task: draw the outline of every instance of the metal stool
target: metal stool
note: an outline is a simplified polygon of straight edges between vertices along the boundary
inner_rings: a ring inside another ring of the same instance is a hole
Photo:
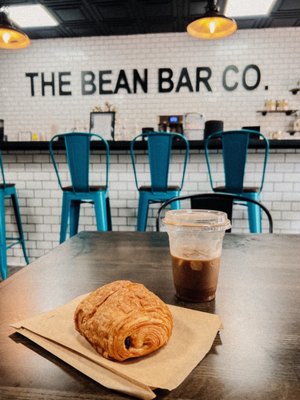
[[[25,260],[28,265],[29,263],[29,259],[27,255],[23,230],[22,226],[18,200],[15,184],[10,183],[6,183],[5,178],[1,152],[0,155],[0,165],[2,180],[2,184],[0,184],[0,263],[2,280],[7,278],[7,250],[17,244],[21,244]],[[10,198],[12,202],[15,217],[18,229],[19,237],[16,238],[12,237],[6,237],[5,210],[5,199]],[[11,241],[11,243],[7,245],[7,241]]]
[[[49,144],[50,155],[55,169],[59,184],[63,192],[61,221],[60,238],[60,244],[66,240],[68,224],[69,221],[70,238],[77,233],[79,221],[80,207],[81,203],[91,203],[94,205],[96,218],[97,230],[102,231],[112,230],[110,207],[108,192],[109,153],[109,146],[107,141],[97,134],[81,133],[66,133],[57,135],[52,138]],[[91,140],[96,140],[103,143],[106,155],[106,180],[105,185],[89,185],[90,150]],[[66,154],[69,171],[71,179],[71,186],[66,186],[62,185],[54,152],[54,143],[57,143],[60,139]]]
[[[135,179],[136,186],[139,192],[138,218],[137,225],[137,231],[146,231],[149,204],[156,203],[161,203],[166,201],[173,197],[179,196],[184,182],[186,167],[189,154],[189,144],[187,140],[183,135],[175,133],[159,132],[147,132],[139,135],[132,140],[130,150]],[[135,162],[135,144],[138,139],[144,139],[147,141],[148,151],[148,156],[150,169],[151,185],[147,186],[139,186],[137,176]],[[184,146],[184,159],[181,174],[182,178],[179,186],[174,185],[172,186],[168,184],[169,174],[169,170],[172,148],[172,144],[174,140],[183,142]],[[172,203],[172,209],[180,209],[180,201]]]
[[[214,192],[226,193],[230,193],[242,196],[251,200],[260,202],[260,195],[263,187],[269,151],[269,143],[265,136],[256,131],[248,130],[234,130],[232,131],[220,131],[209,136],[205,141],[205,153],[211,187]],[[255,186],[245,186],[244,183],[245,170],[250,136],[259,139],[263,145],[264,149],[261,177],[259,185]],[[221,141],[222,147],[223,163],[224,169],[225,185],[215,186],[213,181],[211,167],[210,168],[209,146],[212,141],[217,142],[217,139]],[[250,201],[245,203],[248,208],[248,220],[251,233],[262,233],[261,218],[261,208],[254,203]]]

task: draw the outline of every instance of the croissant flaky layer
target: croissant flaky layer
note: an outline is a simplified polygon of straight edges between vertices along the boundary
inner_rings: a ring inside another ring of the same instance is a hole
[[[76,309],[74,316],[75,326],[78,332],[85,337],[98,352],[107,358],[122,361],[130,358],[143,356],[152,352],[158,349],[167,343],[171,335],[173,326],[173,321],[171,313],[168,307],[160,298],[150,291],[144,285],[123,280],[121,281],[116,281],[99,288],[83,299]]]

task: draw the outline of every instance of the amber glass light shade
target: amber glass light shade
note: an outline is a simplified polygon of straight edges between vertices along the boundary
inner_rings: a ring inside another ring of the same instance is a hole
[[[215,0],[208,0],[206,9],[206,13],[198,19],[190,23],[187,27],[187,31],[192,37],[208,40],[219,39],[233,34],[237,29],[237,25],[234,19],[227,17],[219,13],[216,3],[218,2]]]
[[[204,17],[194,21],[187,26],[187,31],[191,36],[202,39],[210,40],[215,39],[219,39],[233,34],[237,29],[237,25],[235,21],[229,18],[222,16],[215,17]]]
[[[18,49],[25,48],[30,45],[30,40],[28,36],[16,25],[10,20],[5,12],[0,10],[0,48],[7,49]]]

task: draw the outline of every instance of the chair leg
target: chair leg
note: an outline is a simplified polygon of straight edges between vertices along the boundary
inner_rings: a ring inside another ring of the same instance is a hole
[[[177,210],[181,208],[180,202],[179,200],[177,201],[173,201],[175,202],[171,203],[171,209],[176,210]]]
[[[260,207],[256,205],[251,203],[247,203],[248,211],[248,220],[250,233],[262,233],[262,212]],[[252,198],[251,199],[259,201],[259,195],[256,193],[252,194],[250,194],[245,197],[247,197]]]
[[[110,201],[109,197],[106,197],[106,205],[107,221],[107,229],[108,231],[112,231],[112,221],[111,214]]]
[[[60,235],[60,244],[64,242],[66,240],[68,223],[69,217],[69,212],[70,202],[65,193],[63,193],[62,206],[61,220]]]
[[[5,215],[5,201],[4,192],[0,190],[0,260],[1,276],[4,281],[7,277],[7,262],[6,243],[6,236]]]
[[[139,194],[138,217],[137,220],[137,231],[142,231],[140,232],[146,231],[148,214],[149,204],[149,200],[147,194],[140,191]]]
[[[70,201],[70,228],[69,226],[70,232],[70,238],[78,233],[79,220],[80,212],[80,206],[81,202],[76,200],[72,200],[74,201]]]
[[[107,216],[106,207],[106,203],[105,192],[99,192],[96,196],[94,202],[97,230],[100,231],[107,231],[108,229]]]
[[[22,247],[24,257],[27,264],[30,262],[28,257],[25,244],[25,240],[22,225],[20,211],[19,207],[18,198],[16,193],[12,193],[14,194],[11,194],[12,202],[13,207],[16,221],[18,229],[20,243]]]
[[[260,207],[255,205],[251,203],[247,203],[248,209],[248,215],[249,227],[250,233],[262,233],[261,215],[261,211]]]

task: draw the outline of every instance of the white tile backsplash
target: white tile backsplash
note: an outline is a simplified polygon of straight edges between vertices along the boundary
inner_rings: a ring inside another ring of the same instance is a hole
[[[62,195],[54,172],[47,175],[47,185],[51,184],[56,190],[39,189],[44,183],[42,169],[49,161],[48,155],[40,153],[38,157],[33,157],[39,161],[34,164],[34,174],[19,173],[13,174],[18,191],[23,224],[28,249],[31,260],[44,254],[51,249],[58,245]],[[293,165],[289,159],[289,164],[285,162],[289,154],[285,154],[285,150],[281,150],[282,154],[278,153],[279,150],[272,150],[269,157],[264,188],[262,195],[262,201],[270,210],[274,219],[274,232],[279,233],[300,233],[300,194],[299,173],[279,172],[273,172],[278,164],[278,157],[283,165]],[[119,160],[119,154],[111,153],[112,165],[118,161],[121,170],[132,170],[122,174],[118,173],[119,179],[110,180],[110,194],[113,228],[115,230],[135,230],[138,200],[138,194],[133,183],[134,178],[130,160],[129,154],[123,155]],[[208,192],[210,189],[203,150],[199,150],[191,154],[187,170],[186,178],[182,194],[190,194],[198,192]],[[84,205],[82,209],[79,230],[96,230],[94,211],[91,205]],[[247,222],[244,209],[242,213],[236,212],[234,222],[234,232],[247,232]],[[8,235],[17,234],[10,202],[7,202],[7,227]],[[23,264],[23,259],[19,249],[15,247],[9,251],[9,264]],[[261,154],[256,150],[252,150],[249,159],[250,169],[254,171],[261,159]],[[154,229],[156,211],[158,206],[152,205],[149,211],[148,230]],[[222,176],[222,166],[221,159],[217,153],[212,170],[219,171],[218,175],[221,182]],[[7,160],[10,154],[3,152],[4,168],[8,168]],[[31,186],[31,190],[22,187],[23,178]],[[259,174],[254,172],[252,177],[254,184],[258,182]],[[300,156],[300,150],[294,150],[294,155]],[[143,158],[145,164],[147,158]]]

